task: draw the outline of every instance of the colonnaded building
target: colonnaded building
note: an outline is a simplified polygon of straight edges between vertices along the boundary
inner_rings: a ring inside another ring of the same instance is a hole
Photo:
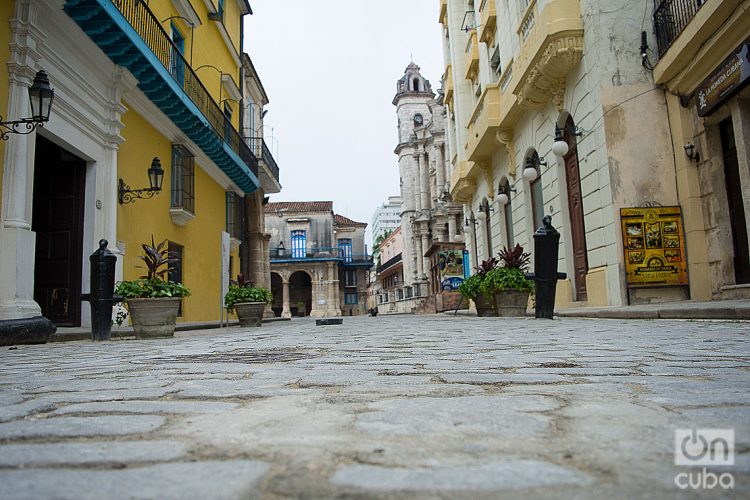
[[[205,1],[157,0],[3,0],[0,4],[0,110],[4,120],[19,120],[29,116],[29,85],[41,69],[47,74],[55,95],[48,123],[29,134],[11,133],[0,141],[1,204],[0,209],[0,320],[23,319],[43,314],[59,326],[90,326],[89,304],[81,302],[81,292],[89,290],[89,256],[104,238],[117,256],[116,279],[135,279],[143,274],[139,258],[142,243],[165,240],[178,259],[169,276],[192,289],[192,296],[184,301],[179,321],[208,321],[220,318],[223,298],[222,282],[242,270],[261,281],[270,281],[267,239],[261,223],[263,193],[279,192],[278,167],[262,138],[263,105],[269,102],[250,60],[242,51],[243,17],[252,12],[246,0]]]
[[[367,306],[367,272],[373,265],[372,256],[367,253],[365,242],[366,223],[357,222],[333,212],[333,201],[309,201],[304,202],[273,202],[265,204],[265,227],[269,234],[270,252],[271,289],[273,296],[271,310],[276,317],[309,316],[318,318],[326,316],[352,316],[365,314]]]
[[[559,267],[569,278],[558,283],[557,305],[608,305],[685,299],[702,300],[750,297],[750,149],[750,78],[748,0],[658,0],[651,2],[615,0],[440,0],[439,20],[443,27],[445,104],[448,109],[447,138],[451,171],[450,194],[463,204],[470,223],[467,238],[472,265],[517,242],[531,251],[534,233],[547,213],[561,234]]]

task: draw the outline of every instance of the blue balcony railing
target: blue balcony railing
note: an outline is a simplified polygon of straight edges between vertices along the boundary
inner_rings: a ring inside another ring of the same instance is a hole
[[[157,18],[143,0],[65,0],[64,10],[113,62],[127,68],[138,80],[138,87],[245,192],[251,192],[258,188],[257,171],[257,158],[233,126],[227,126],[225,115],[212,97]]]

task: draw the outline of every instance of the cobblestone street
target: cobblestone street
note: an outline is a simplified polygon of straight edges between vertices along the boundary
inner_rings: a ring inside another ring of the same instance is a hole
[[[747,322],[557,319],[553,321],[443,316],[346,317],[342,326],[316,327],[310,318],[265,324],[260,328],[183,332],[173,339],[145,341],[75,342],[5,348],[0,353],[0,498],[176,498],[452,498],[683,497],[718,492],[678,489],[675,476],[702,469],[674,465],[675,429],[735,429],[736,465],[708,470],[733,474],[734,490],[726,494],[747,498],[750,463],[750,349]]]

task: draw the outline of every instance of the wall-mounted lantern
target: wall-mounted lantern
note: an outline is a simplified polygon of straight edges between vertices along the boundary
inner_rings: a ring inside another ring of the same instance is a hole
[[[134,203],[136,199],[148,199],[161,192],[164,174],[159,157],[155,157],[152,161],[151,167],[147,170],[149,181],[149,187],[141,189],[132,189],[120,178],[118,182],[118,199],[120,204]]]
[[[52,104],[54,97],[54,91],[51,87],[47,74],[44,70],[39,70],[34,77],[32,85],[28,88],[30,106],[32,114],[31,118],[24,118],[12,121],[2,121],[2,116],[0,116],[0,139],[4,140],[8,140],[11,134],[20,134],[24,135],[29,134],[35,130],[37,126],[41,126],[49,120]],[[23,125],[23,129],[19,128]]]

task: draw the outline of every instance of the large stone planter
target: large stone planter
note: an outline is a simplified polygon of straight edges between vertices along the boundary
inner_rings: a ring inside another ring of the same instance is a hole
[[[494,297],[495,309],[499,317],[525,316],[527,308],[529,296],[529,292],[512,289],[495,291]]]
[[[265,302],[245,302],[234,304],[234,308],[240,323],[240,326],[245,327],[257,327],[261,326],[264,311],[266,304]]]
[[[497,313],[495,310],[495,305],[493,300],[489,299],[481,292],[474,300],[478,317],[496,317]]]
[[[149,338],[155,338],[174,337],[175,325],[181,298],[177,297],[167,297],[165,298],[150,298],[128,299],[126,301],[130,315],[131,323],[136,337],[140,339]]]

